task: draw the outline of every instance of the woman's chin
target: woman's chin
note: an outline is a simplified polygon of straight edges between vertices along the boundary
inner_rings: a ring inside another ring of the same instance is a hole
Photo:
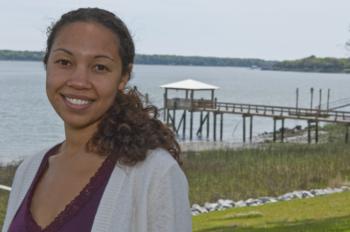
[[[65,127],[66,128],[77,130],[85,130],[90,128],[96,130],[97,128],[98,121],[88,121],[81,119],[71,120],[73,119],[67,120],[68,119],[63,119]]]

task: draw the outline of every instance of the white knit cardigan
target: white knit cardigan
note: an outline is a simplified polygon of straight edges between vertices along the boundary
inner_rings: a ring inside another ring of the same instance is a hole
[[[191,232],[191,216],[188,197],[188,184],[185,176],[178,164],[171,156],[168,152],[163,149],[156,149],[150,152],[145,160],[132,167],[117,164],[111,175],[100,202],[92,227],[92,232]],[[41,162],[47,150],[46,150],[24,160],[17,170],[12,187],[5,219],[2,232],[7,232],[11,222],[26,194],[33,180]]]

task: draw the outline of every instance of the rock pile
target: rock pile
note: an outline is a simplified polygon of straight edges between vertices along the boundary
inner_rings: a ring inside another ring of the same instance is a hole
[[[350,191],[350,187],[346,186],[343,186],[339,188],[313,189],[309,191],[303,190],[290,192],[277,197],[262,197],[255,199],[250,198],[246,200],[241,200],[236,202],[232,200],[226,199],[220,199],[215,203],[210,203],[206,202],[202,207],[198,204],[193,204],[191,210],[193,216],[200,214],[209,212],[214,211],[219,211],[224,210],[230,208],[234,208],[250,206],[257,206],[269,203],[272,203],[280,201],[286,201],[294,199],[312,198],[318,196],[326,195],[339,192]]]

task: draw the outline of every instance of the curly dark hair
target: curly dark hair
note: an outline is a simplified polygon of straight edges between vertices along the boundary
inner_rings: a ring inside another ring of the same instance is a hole
[[[157,119],[158,115],[158,111],[156,107],[152,105],[145,105],[142,100],[143,96],[134,88],[127,88],[124,92],[117,92],[114,103],[101,120],[97,130],[87,144],[87,150],[95,152],[101,155],[111,155],[124,164],[132,166],[145,159],[149,150],[160,148],[164,148],[181,164],[180,157],[181,149],[172,130]],[[57,35],[62,28],[67,25],[76,22],[91,22],[100,24],[111,30],[118,37],[119,53],[122,63],[122,74],[128,74],[130,80],[131,70],[130,65],[134,63],[135,51],[134,44],[129,31],[123,21],[111,12],[97,8],[81,8],[62,15],[60,19],[49,27],[47,33],[48,35],[46,52],[43,61],[46,67],[53,43]]]

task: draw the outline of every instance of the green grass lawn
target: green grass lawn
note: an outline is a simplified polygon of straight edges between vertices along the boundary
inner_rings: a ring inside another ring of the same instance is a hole
[[[317,188],[335,187],[350,184],[350,144],[338,143],[330,143],[328,144],[311,145],[303,144],[270,144],[262,146],[258,148],[233,150],[226,150],[204,151],[197,153],[188,153],[184,160],[184,165],[183,167],[188,179],[190,187],[190,199],[192,204],[195,203],[202,204],[206,202],[214,202],[221,198],[225,199],[240,200],[265,196],[278,196],[287,192],[298,190],[307,190]]]
[[[272,232],[328,232],[337,231],[341,232],[350,231],[350,192],[346,192],[313,198],[274,203],[261,206],[230,209],[224,211],[208,213],[193,217],[193,231],[198,232],[261,232],[265,231]],[[0,231],[2,226],[6,203],[8,195],[0,190]]]
[[[193,231],[200,232],[260,232],[264,231],[273,232],[320,232],[343,231],[350,231],[350,192],[345,192],[320,197],[282,202],[274,203],[261,206],[230,209],[224,211],[214,212],[199,215],[193,217]]]

